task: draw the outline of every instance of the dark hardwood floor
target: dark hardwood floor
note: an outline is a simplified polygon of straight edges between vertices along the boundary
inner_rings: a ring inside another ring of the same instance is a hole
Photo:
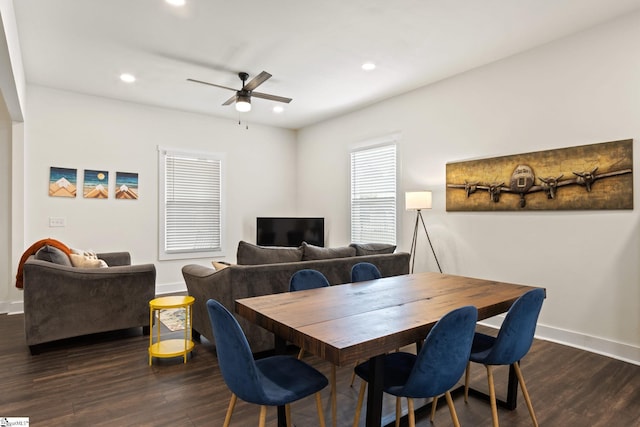
[[[154,360],[153,366],[148,366],[147,352],[148,338],[138,329],[68,340],[45,346],[41,354],[32,357],[25,343],[23,327],[23,315],[0,315],[0,397],[0,417],[29,417],[32,426],[221,426],[229,399],[229,392],[221,377],[212,346],[205,341],[197,343],[193,355],[186,365],[179,359]],[[640,367],[569,347],[537,340],[521,365],[538,418],[541,426],[584,427],[640,426]],[[360,383],[358,379],[353,387],[349,387],[351,367],[338,368],[338,426],[351,426]],[[453,398],[462,426],[491,426],[489,403],[472,397],[467,405],[460,394]],[[314,399],[309,398],[292,405],[293,424],[299,427],[318,425]],[[532,426],[526,406],[520,394],[516,411],[499,410],[501,426]],[[231,425],[241,427],[257,425],[258,411],[257,406],[238,401]],[[486,392],[486,374],[483,366],[473,365],[472,370],[472,386]],[[433,426],[452,426],[448,409],[444,406],[439,408]],[[496,375],[499,397],[505,397],[507,369],[499,368]],[[305,360],[327,375],[330,371],[328,363],[308,355]],[[394,400],[386,397],[385,410],[389,420],[393,420]],[[326,405],[325,416],[330,426],[329,388],[324,391]],[[276,426],[276,410],[268,410],[268,426]],[[418,419],[418,426],[431,426],[427,414]]]

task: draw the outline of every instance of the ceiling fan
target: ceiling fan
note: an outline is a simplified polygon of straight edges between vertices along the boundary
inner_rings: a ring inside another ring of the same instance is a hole
[[[254,97],[286,103],[290,103],[293,99],[254,91],[257,87],[273,76],[265,71],[263,71],[246,84],[249,74],[245,72],[238,73],[239,78],[242,80],[242,88],[239,90],[225,86],[189,78],[187,80],[189,81],[235,91],[237,93],[234,95],[221,105],[228,105],[236,103],[236,110],[240,112],[247,112],[251,110],[251,97]]]

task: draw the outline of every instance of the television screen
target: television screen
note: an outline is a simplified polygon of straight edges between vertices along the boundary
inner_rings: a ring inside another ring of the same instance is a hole
[[[324,218],[296,217],[257,217],[257,244],[261,246],[282,246],[295,247],[300,246],[303,241],[316,246],[324,247]]]

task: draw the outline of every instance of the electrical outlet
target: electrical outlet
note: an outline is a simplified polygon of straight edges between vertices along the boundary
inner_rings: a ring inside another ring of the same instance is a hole
[[[65,222],[65,218],[63,217],[49,217],[49,227],[65,227],[66,223]]]

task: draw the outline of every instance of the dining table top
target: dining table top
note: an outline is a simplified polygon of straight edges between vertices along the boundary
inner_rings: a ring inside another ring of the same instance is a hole
[[[517,298],[536,287],[439,273],[426,272],[384,278],[302,291],[273,294],[236,300],[236,312],[248,320],[272,332],[278,337],[294,344],[338,366],[344,366],[379,355],[424,339],[435,323],[447,313],[462,306],[473,305],[478,309],[478,321],[506,312]]]

